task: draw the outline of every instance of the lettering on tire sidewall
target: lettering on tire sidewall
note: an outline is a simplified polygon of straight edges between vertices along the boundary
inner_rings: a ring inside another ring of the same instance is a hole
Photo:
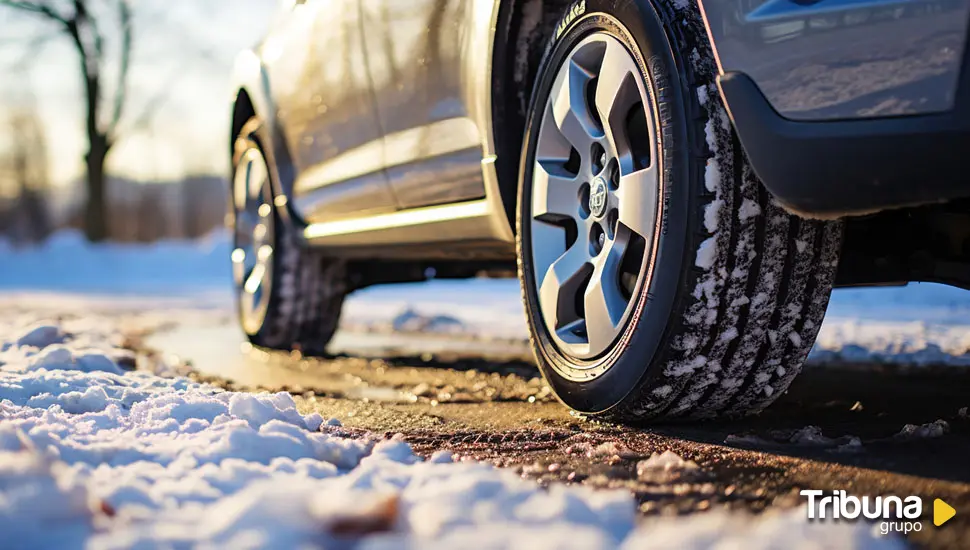
[[[573,4],[567,11],[556,28],[555,40],[558,41],[560,37],[564,34],[571,24],[581,16],[586,13],[586,0],[581,0]]]

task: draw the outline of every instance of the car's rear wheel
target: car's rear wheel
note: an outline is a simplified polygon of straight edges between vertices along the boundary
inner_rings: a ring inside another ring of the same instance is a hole
[[[540,67],[528,117],[520,177],[517,239],[522,289],[538,365],[561,401],[582,412],[622,420],[745,414],[762,409],[787,388],[813,344],[831,292],[841,238],[839,223],[804,220],[785,212],[767,194],[748,166],[718,96],[712,55],[696,6],[670,2],[587,0],[568,11]]]
[[[303,244],[299,238],[299,227],[290,217],[279,212],[286,202],[276,200],[273,169],[261,149],[258,136],[259,122],[255,118],[243,127],[235,145],[232,200],[233,242],[232,262],[240,325],[253,345],[278,350],[297,350],[305,354],[321,355],[336,329],[346,289],[345,267],[343,262],[328,258]]]

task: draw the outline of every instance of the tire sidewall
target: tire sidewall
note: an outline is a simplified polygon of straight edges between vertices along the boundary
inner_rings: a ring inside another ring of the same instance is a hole
[[[686,86],[660,16],[649,2],[642,0],[618,3],[605,0],[584,0],[567,11],[544,55],[530,103],[520,169],[517,223],[519,270],[528,322],[540,370],[559,399],[569,406],[584,413],[601,413],[620,403],[628,394],[657,374],[649,369],[675,329],[677,304],[687,283],[692,256],[686,253],[692,229],[697,223],[691,201],[701,181],[689,162],[687,113],[683,94]],[[615,36],[631,51],[654,102],[650,107],[658,131],[661,167],[660,228],[655,238],[653,259],[647,262],[649,279],[640,284],[627,325],[612,348],[596,360],[584,361],[563,355],[551,337],[539,311],[531,245],[531,202],[533,167],[541,114],[561,63],[576,43],[595,31],[604,31]],[[576,15],[582,5],[586,11]]]

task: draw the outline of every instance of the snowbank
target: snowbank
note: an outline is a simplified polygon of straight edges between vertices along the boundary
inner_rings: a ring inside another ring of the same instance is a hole
[[[514,279],[471,279],[467,280],[435,280],[430,282],[379,286],[367,288],[354,294],[345,302],[342,326],[349,329],[377,332],[388,332],[448,334],[459,334],[471,337],[497,339],[502,338],[526,340],[527,332],[518,281]]]
[[[4,243],[0,243],[0,291],[34,291],[105,294],[118,295],[133,294],[157,296],[218,290],[228,297],[232,278],[229,258],[231,246],[229,233],[218,232],[198,241],[164,241],[149,245],[109,243],[93,245],[85,240],[81,233],[74,231],[63,231],[54,235],[41,246],[33,248],[15,249]]]
[[[756,547],[789,547],[798,542],[826,548],[901,548],[899,539],[880,538],[863,524],[808,524],[802,510],[766,514],[757,519],[717,512],[638,525],[634,502],[628,493],[556,485],[547,490],[508,471],[473,462],[454,463],[446,452],[423,461],[402,440],[347,436],[336,421],[299,413],[290,394],[237,394],[180,378],[166,378],[122,368],[117,334],[98,324],[87,327],[80,320],[72,326],[50,323],[24,327],[8,322],[0,325],[0,522],[5,547],[43,548],[216,547],[249,548],[330,547],[353,539],[362,548],[511,548],[706,548],[717,542]]]
[[[833,292],[826,318],[809,359],[809,363],[854,362],[879,362],[912,365],[945,365],[970,366],[970,291],[935,284],[913,284],[903,287],[853,289],[837,289]],[[494,280],[475,279],[373,287],[357,293],[348,300],[342,325],[345,329],[378,332],[457,334],[477,338],[527,339],[527,331],[522,310],[518,282],[512,279]]]

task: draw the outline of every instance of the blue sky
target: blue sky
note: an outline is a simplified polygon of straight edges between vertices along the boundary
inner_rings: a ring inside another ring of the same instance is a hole
[[[225,173],[228,167],[226,143],[229,123],[230,71],[237,52],[256,43],[266,31],[278,2],[273,0],[135,0],[135,32],[129,108],[121,126],[126,128],[145,110],[145,104],[165,89],[164,100],[146,125],[124,133],[109,158],[109,171],[114,174],[141,180],[168,180],[190,173]],[[34,102],[43,122],[48,140],[50,172],[53,183],[61,186],[76,181],[82,174],[82,160],[85,149],[81,87],[77,56],[67,37],[54,34],[56,27],[36,17],[0,6],[0,71],[8,76],[0,79],[0,125],[9,109]],[[53,35],[31,59],[24,73],[10,74],[9,69],[24,55],[25,45],[38,36]]]

